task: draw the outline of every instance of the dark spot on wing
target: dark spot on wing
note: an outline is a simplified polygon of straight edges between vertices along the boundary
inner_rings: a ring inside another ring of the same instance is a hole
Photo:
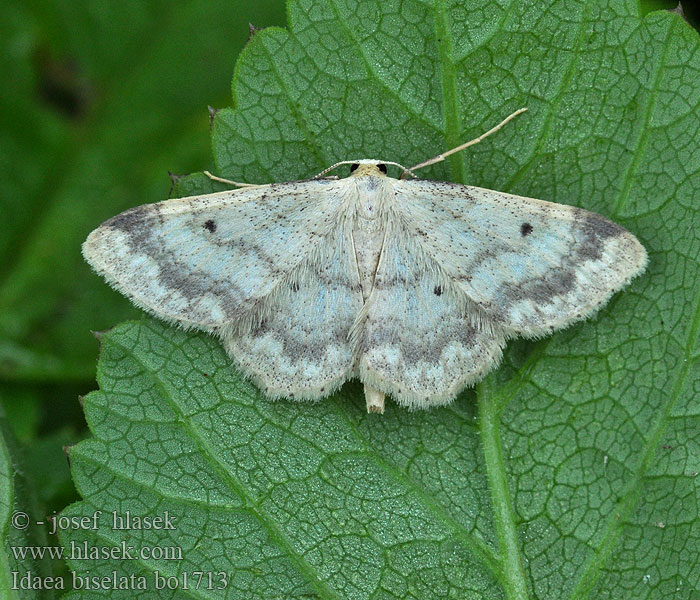
[[[595,235],[600,238],[604,239],[617,236],[622,234],[626,231],[623,227],[601,215],[594,213],[586,213],[584,218],[581,222],[580,227],[585,233]]]
[[[521,225],[521,234],[524,238],[525,237],[531,233],[532,233],[533,229],[532,225],[526,222]]]
[[[148,232],[149,218],[149,213],[142,205],[123,212],[105,222],[103,226],[122,231],[131,235],[136,235],[138,231],[143,234]]]
[[[571,262],[579,263],[583,260],[598,260],[602,255],[602,250],[605,243],[606,239],[624,234],[626,230],[617,224],[598,214],[579,209],[576,214],[575,225],[581,234],[582,238],[576,249],[577,256],[575,261]]]
[[[116,231],[120,231],[128,236],[126,243],[135,256],[147,256],[157,264],[158,270],[156,274],[152,274],[164,288],[171,290],[181,296],[186,306],[182,309],[178,308],[176,318],[188,313],[194,318],[209,318],[205,313],[199,314],[202,299],[206,297],[217,299],[219,308],[229,317],[233,315],[244,294],[233,282],[220,282],[205,271],[194,269],[179,257],[176,248],[171,248],[164,244],[161,235],[163,222],[160,204],[153,204],[134,208],[126,211],[105,222],[102,227]],[[138,281],[139,273],[122,273],[119,277],[120,281]],[[165,313],[171,309],[167,306],[162,306]],[[212,230],[205,224],[206,229]]]
[[[290,284],[290,288],[293,292],[297,292],[299,289],[299,284],[296,282],[294,282]]]
[[[435,286],[434,291],[433,289],[435,295],[438,296],[440,296],[441,295],[443,291],[442,287],[438,285],[439,286]]]
[[[212,219],[208,220],[204,223],[204,228],[208,230],[211,233],[215,233],[217,226],[216,224]]]

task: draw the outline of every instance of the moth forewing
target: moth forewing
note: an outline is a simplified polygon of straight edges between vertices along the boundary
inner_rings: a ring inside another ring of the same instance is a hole
[[[420,238],[422,247],[469,297],[510,337],[517,335],[537,337],[566,326],[589,315],[645,268],[647,257],[645,249],[631,233],[605,217],[579,208],[458,184],[405,180],[396,184],[397,205],[411,235]]]

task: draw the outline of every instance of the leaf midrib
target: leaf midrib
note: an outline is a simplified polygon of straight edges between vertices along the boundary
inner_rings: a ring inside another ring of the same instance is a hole
[[[664,406],[648,440],[636,473],[627,486],[606,528],[601,545],[588,560],[583,572],[572,592],[571,599],[586,598],[600,576],[603,567],[616,544],[621,526],[636,504],[645,473],[652,462],[658,443],[667,425],[667,420],[679,396],[688,373],[690,360],[686,360],[667,402]],[[612,218],[622,210],[629,195],[634,174],[640,163],[642,155],[650,134],[649,128],[657,97],[669,39],[674,23],[672,22],[668,29],[662,54],[653,81],[642,127],[623,179],[624,183],[616,200],[611,214]],[[573,75],[585,26],[587,11],[585,6],[581,26],[573,55],[560,88],[555,96],[554,106],[558,105]],[[496,525],[505,526],[505,544],[517,541],[517,535],[510,497],[498,499],[494,496],[494,501],[501,500],[504,504],[502,513],[510,518],[500,520],[496,518]],[[700,301],[697,302],[686,346],[686,359],[690,357],[694,348],[693,341],[700,326]],[[492,470],[505,468],[499,448],[488,448],[495,458],[487,463],[487,471],[490,477],[499,474]],[[515,396],[522,385],[511,386],[506,395],[509,399],[502,402],[500,408],[505,407]],[[530,158],[509,182],[508,189],[520,179],[530,163]],[[527,598],[527,588],[522,588],[522,596],[517,588],[513,587],[505,593],[516,593],[512,598]],[[554,110],[550,110],[540,135],[540,141],[548,129]],[[536,355],[540,356],[548,343],[547,339],[537,344],[539,350]],[[515,569],[522,564],[515,561],[517,552],[511,551]],[[533,157],[542,144],[541,140],[532,153]],[[484,405],[484,399],[478,397],[479,406]],[[512,522],[512,528],[507,526],[506,519]],[[496,398],[489,398],[487,402],[492,403]],[[494,437],[493,445],[500,440]],[[498,482],[493,486],[498,490]],[[519,584],[519,577],[514,583]]]
[[[444,0],[435,0],[433,7],[437,42],[439,50],[440,59],[445,128],[444,136],[447,147],[443,150],[448,150],[461,144],[462,126],[460,115],[456,77],[455,66],[452,60],[453,46]],[[466,181],[466,177],[463,154],[455,153],[447,159],[450,166],[452,180],[464,184]]]
[[[491,399],[483,398],[479,392],[482,386],[478,386],[475,396],[480,412],[479,425],[484,453],[484,462],[492,500],[493,514],[500,551],[500,563],[503,571],[500,579],[506,596],[510,600],[523,600],[527,598],[527,582],[523,568],[511,498],[499,438],[499,426],[500,412]],[[453,45],[444,0],[436,0],[434,6],[435,14],[436,36],[439,45],[442,73],[443,104],[445,112],[445,138],[448,148],[459,146],[462,130],[456,80],[455,67],[452,61]],[[453,181],[465,183],[465,174],[464,157],[454,153],[449,159]]]
[[[110,343],[132,358],[152,380],[173,412],[180,417],[178,421],[186,432],[204,458],[209,462],[220,477],[239,496],[285,552],[294,557],[300,572],[308,576],[307,580],[315,587],[321,586],[320,591],[330,594],[326,597],[338,597],[336,593],[317,577],[312,566],[297,553],[283,531],[276,526],[273,519],[263,511],[258,502],[230,473],[226,466],[206,442],[206,437],[201,434],[170,394],[167,385],[155,370],[130,349],[108,337],[103,343]],[[437,520],[448,526],[452,533],[491,574],[497,580],[503,584],[502,566],[489,547],[482,541],[467,530],[442,509],[440,505],[424,493],[418,485],[382,457],[357,430],[342,407],[338,406],[338,411],[355,437],[364,448],[364,452],[360,451],[335,453],[336,456],[347,456],[356,453],[370,458],[389,476],[419,497],[428,511]],[[155,492],[162,496],[162,492]]]

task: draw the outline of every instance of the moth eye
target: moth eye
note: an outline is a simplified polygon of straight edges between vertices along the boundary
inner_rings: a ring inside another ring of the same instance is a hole
[[[359,166],[359,164],[357,163],[351,165],[350,170],[351,173],[355,171]]]
[[[377,166],[380,171],[385,174],[387,173],[387,165],[383,164],[378,164]]]

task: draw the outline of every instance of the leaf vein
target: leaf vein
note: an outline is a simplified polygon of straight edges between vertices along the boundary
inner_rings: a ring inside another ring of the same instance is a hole
[[[457,86],[456,81],[455,66],[452,60],[453,47],[444,0],[435,0],[433,7],[436,35],[438,42],[440,57],[445,130],[444,134],[448,149],[457,147],[461,143],[462,127],[460,116]],[[466,183],[465,160],[463,153],[457,153],[450,156],[447,160],[450,166],[453,181]]]
[[[312,152],[315,156],[318,162],[323,166],[329,165],[330,161],[325,155],[308,126],[306,119],[295,103],[288,85],[278,68],[275,62],[274,57],[267,46],[263,42],[262,46],[269,60],[273,74],[274,74],[287,100],[288,105],[296,123],[303,133],[307,141]]]
[[[529,156],[522,165],[508,181],[505,186],[506,191],[512,189],[522,178],[526,173],[535,158],[542,149],[547,135],[551,128],[552,123],[556,115],[556,111],[572,81],[581,52],[581,44],[583,40],[588,17],[589,3],[585,3],[581,15],[581,19],[577,36],[570,60],[559,86],[552,99],[548,104],[547,110],[544,116],[539,134],[535,136],[538,141]]]
[[[440,130],[432,123],[416,111],[400,97],[398,93],[387,84],[373,68],[365,53],[362,45],[340,14],[335,0],[332,0],[328,3],[336,18],[337,23],[355,48],[362,61],[368,75],[374,79],[380,86],[387,96],[394,99],[408,115],[412,116],[416,121],[437,132]]]
[[[157,372],[148,365],[130,349],[110,338],[110,343],[114,344],[126,354],[132,356],[133,360],[149,375],[161,390],[163,397],[172,410],[181,417],[183,430],[187,433],[204,458],[208,460],[214,469],[222,479],[226,483],[248,504],[263,527],[267,530],[269,534],[287,553],[296,564],[300,573],[304,575],[312,586],[325,598],[340,598],[313,570],[311,566],[295,548],[281,528],[277,526],[272,518],[264,512],[255,499],[235,477],[230,473],[225,462],[220,459],[203,436],[181,409],[179,405],[172,396],[167,385],[159,376]]]

